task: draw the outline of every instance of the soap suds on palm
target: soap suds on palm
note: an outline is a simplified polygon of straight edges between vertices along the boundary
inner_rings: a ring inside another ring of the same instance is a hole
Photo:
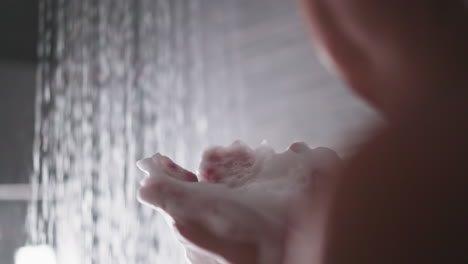
[[[217,236],[232,240],[249,242],[257,244],[259,249],[259,263],[277,264],[281,257],[281,246],[279,242],[285,234],[288,212],[300,196],[313,187],[317,177],[324,177],[327,167],[339,160],[336,154],[331,150],[323,148],[311,149],[304,143],[293,143],[286,152],[278,153],[264,144],[255,149],[237,141],[226,147],[212,147],[205,151],[197,175],[182,168],[168,158],[158,153],[137,163],[138,167],[148,174],[140,191],[140,200],[148,205],[161,209],[176,222],[185,222],[198,223]]]

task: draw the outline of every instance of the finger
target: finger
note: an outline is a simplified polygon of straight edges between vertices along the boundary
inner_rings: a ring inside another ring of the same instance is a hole
[[[138,200],[144,204],[148,205],[152,207],[160,208],[169,213],[173,217],[178,214],[175,213],[177,207],[174,205],[182,202],[188,198],[186,192],[177,183],[173,178],[171,178],[160,176],[155,176],[147,179],[139,190],[138,195]]]
[[[321,257],[323,249],[323,243],[325,236],[327,201],[326,196],[329,192],[317,191],[317,188],[310,188],[309,192],[298,202],[292,208],[288,216],[288,223],[287,234],[285,240],[285,250],[284,263],[306,264],[313,263],[323,263]]]
[[[239,240],[252,239],[261,232],[269,233],[271,226],[254,210],[247,205],[236,200],[232,195],[229,189],[221,185],[217,185],[206,183],[195,183],[180,181],[166,177],[151,177],[139,191],[139,199],[143,202],[152,206],[160,208],[165,211],[177,221],[193,221],[204,225],[209,230],[219,236],[227,237],[234,240]]]
[[[312,155],[314,160],[319,164],[324,167],[332,168],[333,167],[338,167],[342,165],[342,161],[338,155],[335,151],[329,148],[321,147],[317,147],[319,148],[316,148],[311,151],[311,155]]]
[[[303,155],[307,164],[309,164],[310,171],[308,184],[304,186],[306,189],[303,193],[313,193],[316,195],[328,192],[335,184],[338,179],[338,177],[343,169],[343,161],[339,157],[337,153],[329,148],[320,147],[311,150]]]
[[[141,160],[137,162],[137,166],[151,177],[158,176],[166,176],[175,178],[184,181],[189,181],[194,182],[198,181],[196,175],[190,171],[186,170],[178,165],[169,158],[158,153],[155,153],[152,157]]]
[[[203,249],[221,256],[226,259],[230,263],[243,263],[247,264],[252,263],[252,264],[257,263],[257,250],[254,243],[237,242],[231,241],[215,236],[202,225],[193,222],[184,224],[176,222],[175,226],[180,234],[186,239],[192,243]]]
[[[291,144],[288,149],[295,153],[299,154],[303,153],[307,153],[307,152],[311,151],[311,150],[308,145],[304,142],[296,142],[292,144]]]
[[[211,236],[199,236],[194,232],[192,237],[189,231],[184,232],[192,242],[205,247],[217,246],[209,243],[214,239],[202,240],[197,240],[198,237],[218,238],[227,241],[233,245],[239,243],[258,244],[262,245],[259,252],[261,261],[257,263],[275,263],[270,261],[272,254],[267,251],[273,249],[277,250],[281,248],[275,243],[281,242],[282,230],[280,224],[273,219],[266,218],[246,204],[234,198],[229,189],[222,185],[206,183],[194,183],[181,181],[167,177],[153,177],[139,190],[139,200],[146,204],[163,210],[178,223],[190,223],[186,226],[196,223],[204,228],[199,230],[204,230]],[[282,253],[278,251],[274,256]]]
[[[198,181],[197,176],[193,173],[185,169],[178,165],[169,158],[166,156],[160,156],[159,158],[164,170],[170,175],[178,179],[186,181],[196,182]]]
[[[297,154],[302,154],[306,161],[311,167],[316,168],[321,168],[329,170],[336,167],[337,168],[342,166],[342,161],[336,152],[331,149],[323,147],[319,147],[314,149],[309,148],[307,144],[303,142],[296,142],[292,144],[288,149],[293,152]]]

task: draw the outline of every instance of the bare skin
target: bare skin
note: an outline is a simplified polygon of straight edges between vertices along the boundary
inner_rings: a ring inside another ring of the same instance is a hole
[[[323,247],[319,259],[311,259],[309,263],[341,264],[361,263],[467,263],[468,235],[468,170],[465,166],[468,160],[468,89],[468,12],[463,0],[303,0],[303,9],[310,22],[315,41],[330,57],[339,73],[349,84],[353,90],[364,98],[387,118],[388,124],[375,133],[354,157],[347,161],[347,165],[338,182],[325,184],[329,199],[312,196],[307,204],[308,212],[296,227],[312,238],[317,236],[313,228],[306,228],[321,222],[325,231],[322,240]],[[220,255],[232,263],[256,264],[257,250],[254,245],[234,243],[215,236],[198,225],[186,224],[178,227],[181,234],[194,244]],[[316,221],[318,215],[325,215],[326,222]]]
[[[301,199],[322,186],[322,180],[337,174],[336,170],[341,168],[342,162],[334,151],[326,148],[311,149],[303,142],[294,143],[286,151],[278,153],[268,146],[263,146],[253,149],[239,142],[235,142],[231,145],[224,147],[212,147],[203,153],[198,176],[181,167],[168,158],[158,153],[150,157],[140,160],[136,165],[149,176],[142,183],[139,196],[141,202],[163,212],[174,220],[176,229],[190,241],[182,239],[182,243],[185,247],[188,259],[194,264],[205,264],[224,263],[205,251],[219,252],[224,247],[223,257],[231,263],[242,263],[281,264],[283,258],[285,237],[290,236],[292,226],[288,217]],[[242,254],[228,255],[230,249],[237,249],[236,253],[242,248]],[[206,250],[204,251],[194,248],[193,244]],[[215,249],[210,249],[210,243],[214,243]],[[199,241],[192,240],[199,237],[203,239]],[[211,236],[215,240],[208,240]]]
[[[439,1],[427,0],[423,1],[329,0],[305,0],[304,5],[316,37],[329,53],[339,70],[354,90],[365,98],[386,116],[390,123],[374,135],[355,157],[348,161],[348,166],[334,192],[334,196],[327,216],[325,242],[320,263],[468,263],[467,244],[468,224],[468,169],[464,166],[468,156],[468,123],[466,118],[468,110],[468,49],[468,15],[466,3],[457,0]]]

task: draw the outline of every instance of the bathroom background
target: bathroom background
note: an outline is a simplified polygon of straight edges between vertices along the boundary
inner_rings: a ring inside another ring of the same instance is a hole
[[[363,126],[377,117],[372,111],[345,89],[342,83],[320,65],[311,44],[311,39],[297,9],[295,1],[273,0],[98,0],[2,0],[0,7],[0,264],[28,264],[27,258],[14,258],[19,248],[47,243],[56,248],[58,263],[149,263],[183,263],[180,253],[161,219],[152,212],[141,208],[133,198],[140,174],[133,167],[134,160],[160,150],[191,169],[196,169],[200,151],[211,144],[227,144],[239,138],[254,146],[265,139],[280,152],[295,140],[305,141],[312,146],[328,146],[338,149],[343,156],[352,150],[351,140],[358,143]],[[22,251],[32,255],[38,252]]]

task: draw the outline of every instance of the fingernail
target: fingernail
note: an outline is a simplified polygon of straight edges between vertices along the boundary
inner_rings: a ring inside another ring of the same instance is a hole
[[[150,174],[150,167],[148,163],[148,158],[147,158],[140,160],[136,162],[136,166],[142,171],[148,175]]]

